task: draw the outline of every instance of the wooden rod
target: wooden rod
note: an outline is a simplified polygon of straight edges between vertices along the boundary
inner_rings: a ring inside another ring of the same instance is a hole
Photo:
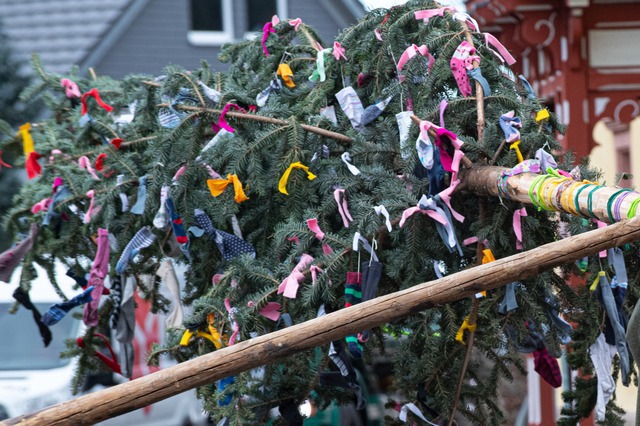
[[[635,218],[551,243],[429,282],[423,283],[401,291],[376,298],[339,311],[239,343],[119,385],[46,408],[42,410],[4,421],[3,425],[44,425],[93,424],[142,407],[223,378],[282,360],[293,354],[322,345],[360,331],[373,328],[423,311],[471,296],[480,291],[494,289],[511,282],[525,279],[557,266],[568,263],[609,248],[640,240],[640,216]]]

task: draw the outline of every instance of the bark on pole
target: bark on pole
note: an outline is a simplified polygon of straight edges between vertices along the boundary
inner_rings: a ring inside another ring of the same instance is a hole
[[[92,424],[145,406],[193,388],[264,365],[280,361],[290,355],[328,343],[359,331],[369,329],[427,309],[469,297],[480,291],[494,289],[511,282],[534,276],[545,270],[594,254],[605,249],[640,240],[640,216],[633,219],[548,244],[433,281],[420,284],[408,289],[387,295],[269,334],[257,337],[125,383],[46,408],[38,412],[7,420],[1,424],[16,425],[67,425]]]

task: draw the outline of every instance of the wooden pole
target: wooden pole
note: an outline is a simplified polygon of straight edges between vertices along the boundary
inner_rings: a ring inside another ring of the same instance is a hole
[[[264,365],[280,361],[293,354],[325,344],[362,330],[370,329],[424,310],[469,297],[480,291],[495,289],[508,283],[537,275],[541,272],[609,248],[640,240],[640,216],[636,218],[538,247],[534,249],[450,275],[441,279],[416,285],[408,289],[373,299],[333,313],[265,335],[257,337],[156,372],[129,382],[58,404],[33,413],[7,420],[0,424],[11,425],[39,425],[92,424],[145,406],[199,386]]]
[[[494,166],[474,166],[470,168],[461,170],[461,183],[457,189],[471,192],[479,196],[506,197],[500,193],[497,184],[502,172],[510,169]],[[608,212],[608,206],[613,195],[622,188],[603,186],[597,189],[593,186],[580,192],[578,198],[581,212],[588,213],[589,209],[588,197],[590,192],[595,189],[592,195],[591,211],[598,220],[607,223],[611,223]],[[534,180],[541,175],[532,173],[524,173],[519,175],[512,176],[507,179],[507,194],[509,199],[530,205],[532,204],[529,192]],[[621,200],[619,208],[621,218],[626,219],[633,201],[640,198],[640,193],[633,192]],[[551,199],[555,200],[559,191],[563,191],[562,186],[555,186],[549,193]],[[572,197],[578,194],[578,189],[572,189]],[[573,198],[569,202],[574,205]]]

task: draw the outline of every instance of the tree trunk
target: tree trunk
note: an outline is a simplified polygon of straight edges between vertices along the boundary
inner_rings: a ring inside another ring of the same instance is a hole
[[[640,239],[640,217],[609,226],[605,229],[598,229],[479,266],[433,281],[420,284],[408,289],[373,299],[342,310],[216,351],[114,387],[87,395],[23,416],[7,420],[3,424],[41,425],[92,424],[142,407],[196,387],[267,364],[282,360],[290,355],[328,343],[359,331],[369,329],[416,313],[426,309],[463,299],[483,290],[492,290],[510,282],[525,279],[562,264]]]

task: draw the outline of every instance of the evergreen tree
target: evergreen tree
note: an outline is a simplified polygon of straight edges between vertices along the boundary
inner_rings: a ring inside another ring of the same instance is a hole
[[[468,161],[511,168],[519,162],[516,150],[505,147],[501,118],[510,110],[518,120],[506,129],[519,130],[523,157],[532,158],[538,149],[559,150],[554,134],[562,130],[553,114],[542,123],[534,119],[545,107],[498,58],[469,20],[431,1],[411,1],[400,7],[374,10],[332,42],[321,40],[311,27],[276,21],[265,25],[265,37],[226,45],[220,57],[230,68],[222,75],[205,64],[192,71],[171,65],[161,77],[131,76],[117,81],[101,75],[94,79],[41,73],[42,81],[25,94],[43,99],[53,114],[33,132],[36,151],[47,159],[40,176],[25,185],[7,219],[11,228],[25,232],[30,222],[46,222],[24,264],[38,263],[51,272],[55,258],[84,274],[101,246],[99,229],[107,229],[112,239],[108,287],[124,275],[137,277],[140,294],[152,301],[155,311],[167,308],[168,300],[160,296],[162,280],[142,279],[155,276],[165,258],[188,267],[181,300],[194,309],[181,325],[168,330],[168,344],[150,353],[150,363],[167,352],[180,361],[265,333],[355,304],[373,295],[383,295],[562,238],[558,226],[563,222],[574,235],[596,226],[572,215],[528,207],[522,222],[522,249],[517,246],[512,217],[524,206],[506,198],[489,198],[457,190],[447,206],[444,191],[457,181],[450,162],[463,152]],[[214,422],[226,417],[239,424],[265,424],[272,408],[279,407],[281,424],[298,422],[297,407],[309,398],[318,406],[359,401],[353,370],[340,373],[339,356],[348,363],[369,363],[379,355],[393,359],[393,391],[400,404],[415,403],[430,421],[446,423],[454,411],[475,424],[501,424],[505,417],[497,405],[499,383],[512,379],[512,368],[526,370],[519,353],[545,350],[551,360],[560,356],[563,344],[569,344],[571,365],[590,374],[589,347],[596,341],[603,309],[587,286],[569,287],[567,276],[595,275],[601,269],[595,256],[582,271],[573,264],[474,298],[431,309],[265,367],[198,389]],[[470,94],[458,80],[468,73],[452,73],[451,60],[466,46],[477,50],[454,64],[480,69],[490,89],[481,97],[473,79]],[[571,421],[588,414],[595,403],[597,383],[585,379],[570,397],[576,402]],[[71,345],[65,356],[80,356],[79,379],[91,369],[103,368],[91,355],[99,341],[91,339],[96,328],[90,326],[84,349]],[[585,161],[576,164],[568,153],[557,166],[591,180],[597,177]],[[398,115],[441,123],[441,127],[410,126],[408,140],[398,128]],[[105,296],[97,327],[108,328],[114,300]],[[53,198],[52,210],[32,215],[30,208],[44,198]],[[621,423],[614,404],[608,404],[607,424]],[[580,325],[571,339],[560,314]],[[76,94],[61,87],[62,77],[78,85]],[[391,232],[379,212],[384,205],[391,218]],[[21,281],[27,290],[31,269],[24,268]],[[424,21],[416,11],[440,11]],[[418,205],[418,214],[408,217],[407,209]],[[461,243],[472,236],[479,241],[466,246]],[[281,318],[275,322],[266,312],[278,312]],[[464,221],[455,220],[456,212],[464,212]],[[133,205],[125,212],[123,196]],[[359,100],[366,108],[360,117]]]

